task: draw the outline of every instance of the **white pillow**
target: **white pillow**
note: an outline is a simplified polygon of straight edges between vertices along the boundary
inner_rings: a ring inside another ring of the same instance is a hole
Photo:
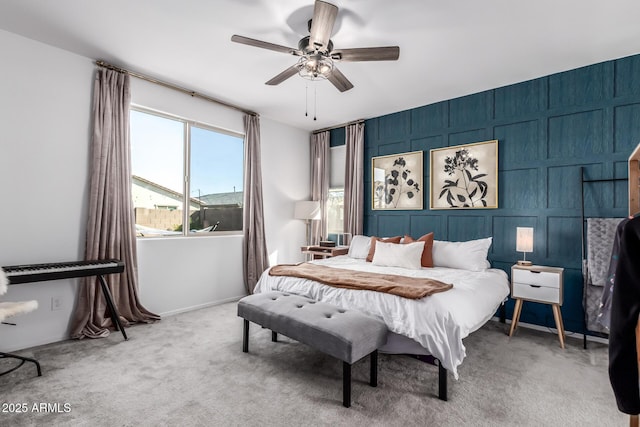
[[[490,263],[487,259],[489,249],[492,243],[492,237],[487,238],[462,242],[434,241],[432,252],[433,262],[434,267],[445,267],[475,271],[483,271],[491,267]]]
[[[410,269],[421,269],[421,265],[422,253],[424,249],[424,241],[405,244],[386,243],[380,241],[376,242],[375,250],[372,262],[373,265],[393,267],[398,267]]]
[[[349,257],[359,259],[366,259],[370,250],[370,246],[371,238],[367,236],[360,235],[356,235],[352,237],[349,248],[348,255]]]

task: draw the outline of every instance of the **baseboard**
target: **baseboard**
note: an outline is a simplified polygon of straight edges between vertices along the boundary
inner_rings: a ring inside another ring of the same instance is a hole
[[[5,344],[3,343],[2,351],[6,353],[20,353],[24,351],[31,351],[32,348],[38,347],[71,339],[69,335],[60,336],[47,337],[43,337],[39,339],[35,340],[28,340],[17,345],[11,345],[4,347]]]
[[[247,295],[242,295],[240,296],[232,297],[221,300],[219,300],[178,309],[165,312],[159,313],[161,317],[168,317],[179,314],[192,311],[223,304],[231,302],[237,301]]]
[[[69,340],[72,338],[68,335],[62,335],[64,336],[43,337],[36,340],[31,340],[15,345],[3,346],[2,351],[8,353],[16,352],[16,353],[27,350],[28,351],[33,348],[58,342]],[[182,313],[223,304],[230,302],[237,301],[247,295],[242,295],[225,299],[202,304],[162,313],[160,313],[160,317],[168,317]],[[116,331],[112,331],[111,334],[121,334]]]
[[[518,327],[523,327],[552,334],[557,335],[557,332],[555,328],[552,328],[528,323],[520,321],[518,323]],[[608,339],[596,336],[586,335],[587,341],[597,342],[608,345]],[[567,338],[574,338],[582,340],[584,339],[584,334],[576,332],[565,330],[565,334]],[[490,319],[498,322],[500,321],[499,317],[495,316]],[[506,324],[511,324],[511,320],[506,318]]]

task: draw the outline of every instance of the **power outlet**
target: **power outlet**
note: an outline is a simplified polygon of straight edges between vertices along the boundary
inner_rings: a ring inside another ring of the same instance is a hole
[[[60,297],[52,297],[51,300],[51,311],[57,311],[62,309],[62,298]]]

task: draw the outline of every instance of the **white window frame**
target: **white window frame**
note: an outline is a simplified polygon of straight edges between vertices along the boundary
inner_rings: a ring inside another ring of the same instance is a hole
[[[204,233],[190,233],[188,224],[190,219],[189,211],[190,187],[190,149],[191,127],[193,126],[219,133],[243,139],[243,147],[245,143],[245,134],[221,128],[216,126],[158,110],[136,104],[130,104],[130,110],[136,111],[182,122],[184,127],[183,136],[183,197],[182,234],[169,235],[147,236],[137,238],[155,238],[188,237],[206,237],[236,235],[243,235],[243,230],[235,230],[219,231]],[[243,181],[242,187],[243,195],[245,190]],[[243,173],[246,164],[243,160]],[[243,229],[244,227],[244,217],[243,219]]]

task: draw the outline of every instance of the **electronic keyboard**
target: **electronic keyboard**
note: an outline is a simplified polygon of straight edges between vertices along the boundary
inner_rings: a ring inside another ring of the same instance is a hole
[[[35,282],[92,276],[97,276],[108,307],[114,328],[122,333],[125,340],[129,339],[120,321],[118,310],[113,301],[111,293],[102,275],[120,273],[124,272],[125,266],[124,262],[114,259],[108,260],[74,261],[43,264],[32,264],[1,267],[8,279],[10,285]]]
[[[54,280],[92,276],[98,276],[109,274],[120,273],[124,271],[124,264],[121,260],[106,260],[80,261],[41,264],[18,265],[2,267],[11,284],[15,284]]]

